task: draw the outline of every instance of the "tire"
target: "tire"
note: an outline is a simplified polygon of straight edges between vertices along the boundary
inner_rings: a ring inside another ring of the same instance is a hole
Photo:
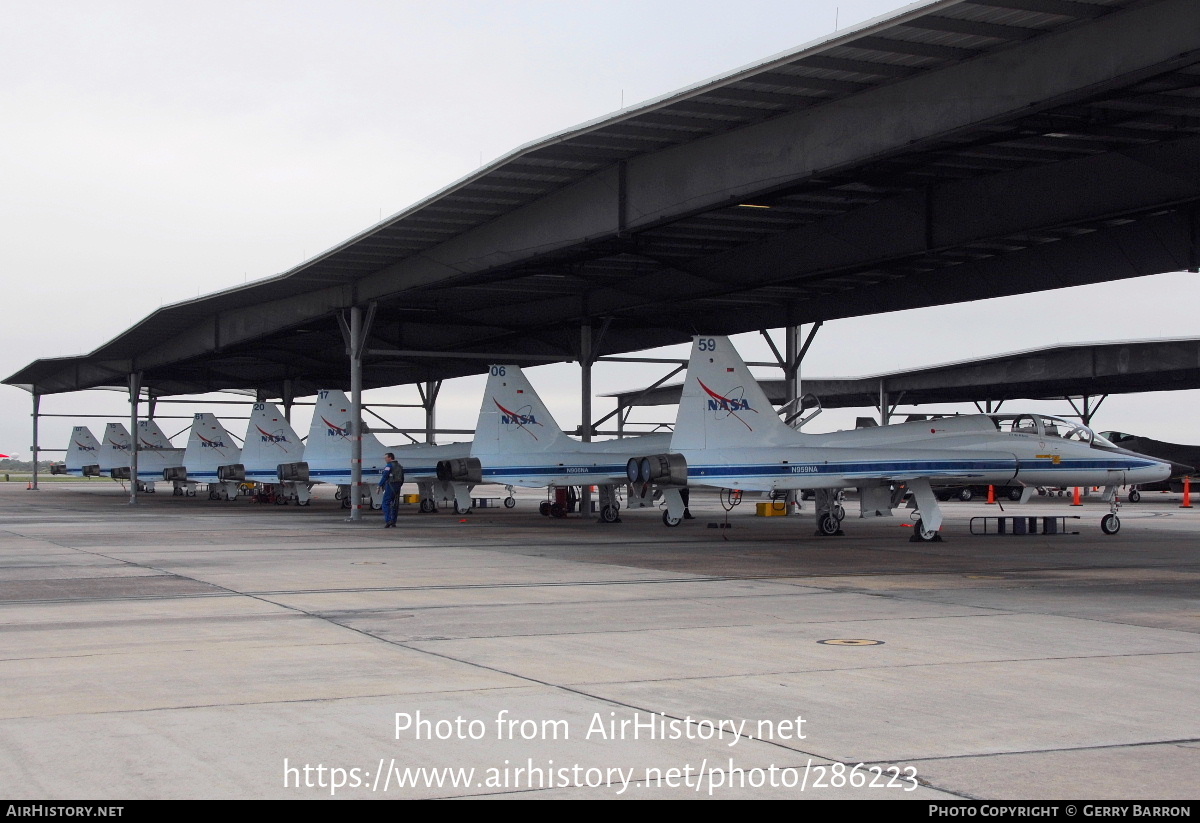
[[[456,514],[461,515],[471,514],[472,507],[469,505],[464,508],[456,501],[455,500],[454,506],[454,510]]]
[[[834,515],[829,513],[823,513],[818,520],[818,530],[822,536],[831,536],[835,535],[839,529],[840,523]]]
[[[422,498],[419,504],[419,511],[422,513],[432,513],[437,511],[437,507],[433,500],[426,498]]]
[[[1140,501],[1141,497],[1140,492],[1136,489],[1132,489],[1128,495],[1128,501],[1131,503],[1136,503]]]
[[[677,527],[682,522],[682,518],[672,517],[668,511],[664,510],[662,517],[664,525],[671,527]]]
[[[938,536],[938,532],[926,530],[923,523],[923,520],[918,519],[914,524],[914,533],[922,542],[932,542],[936,540]]]
[[[516,502],[515,497],[509,496],[503,499],[503,506],[508,509],[512,509],[516,506]]]
[[[178,487],[173,487],[173,496],[183,496],[183,489]]]
[[[1117,534],[1120,529],[1120,519],[1114,514],[1110,513],[1102,518],[1101,523],[1102,532],[1107,535]]]
[[[210,501],[214,501],[218,499],[218,494],[216,490],[209,490],[208,494],[208,498]]]
[[[1022,496],[1023,490],[1019,488],[1013,488],[1008,491],[1008,495],[1009,500],[1015,502],[1020,500]]]
[[[336,500],[343,500],[343,496],[342,491],[340,485],[336,490],[334,495]]]
[[[196,490],[193,488],[189,488],[186,492],[186,496],[191,497],[195,497],[196,495]]]
[[[833,516],[835,517],[839,524],[846,519],[846,511],[844,507],[839,505],[834,509]]]
[[[607,523],[614,523],[619,520],[619,516],[617,508],[612,506],[605,506],[600,511],[600,521]]]
[[[546,517],[550,516],[551,512],[551,505],[548,501],[544,501],[539,504],[538,510],[541,515]]]
[[[298,505],[302,507],[306,507],[310,505],[311,501],[311,498],[306,500],[298,501]]]
[[[968,487],[959,491],[957,495],[958,499],[963,502],[967,502],[973,499],[975,493]]]
[[[549,513],[552,517],[561,519],[567,517],[567,510],[565,506],[557,502],[549,504]]]

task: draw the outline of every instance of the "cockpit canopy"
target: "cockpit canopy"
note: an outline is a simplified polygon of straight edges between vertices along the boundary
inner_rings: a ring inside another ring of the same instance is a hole
[[[1091,445],[1112,446],[1105,438],[1079,422],[1051,415],[1035,413],[1023,413],[1019,414],[988,414],[999,431],[1007,433],[1029,434],[1047,438],[1055,437]]]

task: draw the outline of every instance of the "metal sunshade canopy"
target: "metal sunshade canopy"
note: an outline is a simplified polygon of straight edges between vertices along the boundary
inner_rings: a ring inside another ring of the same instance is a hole
[[[1200,338],[1191,338],[1060,345],[941,365],[854,378],[804,378],[802,392],[814,394],[825,408],[864,408],[877,406],[883,392],[891,404],[914,405],[1074,398],[1155,391],[1200,389]],[[638,390],[606,395],[617,399],[618,408],[678,404],[683,385],[673,384],[647,390]],[[790,401],[784,380],[762,380],[760,384],[774,405]]]
[[[36,361],[4,381],[42,394],[121,384],[135,371],[154,395],[236,388],[299,396],[350,382],[338,316],[350,306],[377,305],[364,376],[365,387],[411,383],[479,372],[488,353],[560,361],[580,358],[581,327],[596,328],[595,354],[612,354],[683,342],[696,330],[724,334],[1194,268],[1200,259],[1200,19],[1193,0],[943,0],[909,5],[887,16],[669,95],[529,144],[288,272],[263,281],[162,308],[86,356]]]

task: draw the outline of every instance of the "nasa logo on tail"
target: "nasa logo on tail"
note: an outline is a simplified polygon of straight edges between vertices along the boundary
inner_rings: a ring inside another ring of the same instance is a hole
[[[229,447],[220,440],[213,440],[205,437],[197,433],[197,437],[201,440],[200,444],[202,448],[215,448],[220,449],[227,448]]]
[[[74,442],[77,447],[81,450],[90,452],[95,451],[95,447],[86,445],[76,440]]]
[[[322,416],[321,418],[327,427],[327,436],[334,437],[349,437],[350,421],[346,421],[344,427],[332,423]]]
[[[724,394],[717,393],[705,385],[703,381],[696,380],[709,397],[707,401],[707,410],[717,412],[717,420],[732,416],[753,432],[752,427],[741,417],[740,412],[749,412],[758,414],[744,397],[744,388],[740,386],[735,387]]]
[[[282,434],[273,434],[264,430],[259,426],[255,425],[261,435],[261,442],[275,444],[286,443],[290,442],[286,435]]]
[[[535,433],[527,427],[533,425],[541,426],[532,413],[532,406],[528,405],[521,408],[517,413],[506,408],[493,398],[493,402],[501,412],[501,425],[514,425],[526,432],[536,441],[538,439]]]

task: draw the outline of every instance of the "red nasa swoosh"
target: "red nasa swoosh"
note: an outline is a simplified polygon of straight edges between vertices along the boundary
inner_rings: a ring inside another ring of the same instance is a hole
[[[753,428],[734,411],[732,407],[733,401],[713,391],[697,378],[697,381],[701,386],[705,392],[715,399],[725,404],[726,409],[728,410],[730,415],[746,426],[748,430],[753,431]],[[747,409],[757,414],[758,412],[747,406]]]
[[[536,441],[538,440],[537,436],[523,424],[519,421],[521,416],[505,408],[497,401],[493,398],[494,403],[504,414],[509,416],[520,428],[528,433]]]

